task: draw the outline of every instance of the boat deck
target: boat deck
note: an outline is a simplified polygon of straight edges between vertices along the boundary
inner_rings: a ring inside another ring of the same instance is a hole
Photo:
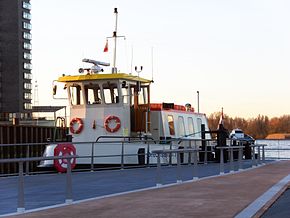
[[[114,217],[221,217],[251,217],[256,213],[261,214],[288,186],[290,179],[290,161],[269,162],[266,165],[236,173],[226,174],[219,176],[219,164],[199,165],[198,172],[200,179],[196,181],[191,181],[192,175],[192,166],[183,166],[181,175],[184,182],[176,184],[176,167],[162,167],[163,186],[156,188],[156,168],[152,168],[106,171],[73,173],[73,196],[74,202],[70,205],[63,203],[65,199],[65,174],[38,175],[25,177],[25,207],[28,213],[18,215],[12,214],[16,217]],[[0,215],[16,212],[17,198],[17,177],[12,178],[0,178],[1,189],[0,196]],[[250,163],[246,163],[244,168],[250,167]]]

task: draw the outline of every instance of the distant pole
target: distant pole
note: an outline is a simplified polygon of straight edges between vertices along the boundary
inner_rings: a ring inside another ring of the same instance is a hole
[[[199,114],[199,91],[197,91],[197,111]]]

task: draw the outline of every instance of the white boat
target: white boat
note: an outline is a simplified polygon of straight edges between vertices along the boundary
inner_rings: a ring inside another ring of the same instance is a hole
[[[47,146],[43,156],[54,156],[70,154],[74,154],[88,157],[75,159],[73,164],[91,164],[93,159],[87,156],[92,156],[92,150],[94,156],[105,156],[107,157],[94,157],[93,164],[120,164],[120,155],[124,154],[123,164],[140,164],[140,159],[137,154],[146,152],[151,157],[143,159],[142,163],[156,163],[156,157],[150,153],[154,150],[174,148],[181,147],[178,143],[169,144],[166,140],[183,138],[192,139],[201,139],[201,124],[205,124],[205,130],[208,131],[208,124],[205,114],[201,113],[196,113],[192,107],[188,104],[186,106],[176,105],[172,103],[151,103],[150,99],[151,95],[150,86],[153,81],[137,76],[124,73],[117,73],[115,66],[113,68],[113,73],[104,73],[102,68],[98,65],[108,66],[110,64],[87,59],[82,61],[94,64],[92,68],[86,70],[80,69],[81,74],[75,75],[64,75],[58,79],[58,82],[62,82],[67,92],[70,109],[70,133],[72,136],[72,141],[69,146],[61,144],[52,144]],[[48,160],[41,163],[41,166],[50,166],[54,164],[60,172],[67,167],[65,162]],[[151,140],[150,146],[146,142],[145,138]],[[169,158],[163,158],[162,162],[167,162]],[[211,139],[208,133],[206,138]],[[106,155],[117,155],[109,157]],[[120,143],[123,139],[125,143]]]

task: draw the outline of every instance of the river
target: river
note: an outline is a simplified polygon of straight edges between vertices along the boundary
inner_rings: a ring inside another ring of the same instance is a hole
[[[266,159],[290,159],[290,140],[256,140],[256,144],[265,144],[267,145],[265,148],[265,155]]]

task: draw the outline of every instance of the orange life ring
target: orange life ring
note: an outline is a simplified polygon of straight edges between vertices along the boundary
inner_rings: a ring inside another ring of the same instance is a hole
[[[54,166],[58,172],[66,172],[67,170],[68,164],[68,160],[65,156],[69,156],[76,155],[76,148],[71,144],[59,144],[55,147],[54,152],[54,156],[64,156],[64,157],[65,158],[55,159],[54,162]],[[71,160],[70,158],[71,165],[71,169],[74,169],[76,165],[76,158],[72,158]]]
[[[113,133],[119,130],[121,126],[121,122],[120,118],[116,116],[111,115],[109,116],[105,119],[104,125],[106,130],[109,132]],[[115,127],[113,128],[109,126],[109,123],[112,121],[116,122],[115,123]]]
[[[81,118],[73,118],[70,123],[70,132],[74,134],[78,134],[82,132],[81,131],[83,130],[83,122]],[[75,130],[75,124],[78,124],[77,128]]]

